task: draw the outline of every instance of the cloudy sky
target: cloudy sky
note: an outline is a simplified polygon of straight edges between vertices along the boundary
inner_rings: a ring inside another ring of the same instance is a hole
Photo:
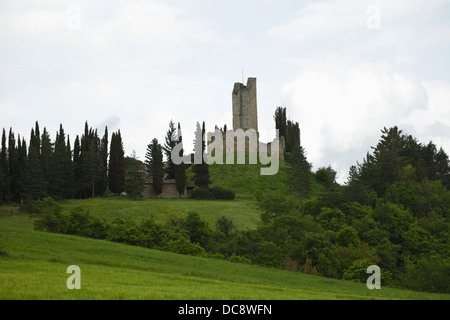
[[[249,77],[257,77],[259,129],[263,137],[269,137],[274,126],[273,113],[277,106],[286,107],[289,118],[300,123],[302,142],[315,169],[330,165],[338,172],[338,181],[345,182],[349,167],[362,159],[378,141],[381,128],[396,125],[425,143],[432,140],[450,154],[450,0],[338,0],[334,1],[210,0],[121,1],[91,0],[0,1],[0,127],[25,136],[27,141],[35,121],[46,127],[54,140],[60,122],[73,141],[77,134],[82,135],[85,120],[102,134],[106,124],[110,132],[121,129],[126,156],[134,150],[143,161],[147,144],[155,137],[162,142],[170,120],[181,123],[184,141],[192,141],[196,121],[206,121],[207,129],[212,130],[215,125],[232,127],[231,96],[233,84]]]

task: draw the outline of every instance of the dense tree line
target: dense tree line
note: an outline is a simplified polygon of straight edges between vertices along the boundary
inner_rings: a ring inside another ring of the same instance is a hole
[[[318,169],[311,178],[321,185],[321,192],[316,192],[306,199],[299,211],[285,196],[269,197],[260,195],[259,203],[264,212],[264,241],[271,241],[276,247],[275,251],[281,252],[277,264],[303,272],[329,277],[359,281],[367,280],[366,267],[374,263],[382,269],[382,280],[387,285],[433,292],[450,292],[450,222],[450,193],[449,189],[450,165],[449,158],[442,148],[438,150],[433,143],[423,144],[411,136],[404,133],[397,127],[383,129],[378,143],[362,162],[350,168],[348,181],[344,186],[335,182],[336,173],[331,167]],[[301,177],[296,170],[291,170],[290,179],[294,180]]]
[[[84,134],[76,136],[72,149],[71,142],[61,123],[53,143],[46,128],[41,132],[37,121],[31,131],[28,147],[24,138],[18,135],[16,140],[15,134],[11,128],[7,137],[5,128],[2,132],[2,141],[0,155],[0,202],[25,202],[50,196],[56,199],[75,198],[85,198],[105,195],[108,189],[108,185],[112,185],[116,193],[124,192],[124,155],[120,132],[113,133],[110,147],[113,152],[108,153],[108,130],[105,126],[104,136],[100,138],[97,131],[85,123]]]
[[[38,121],[32,129],[28,146],[24,137],[16,136],[11,127],[8,135],[3,128],[1,139],[0,160],[0,202],[25,202],[40,199],[49,196],[56,199],[100,197],[110,193],[114,195],[119,195],[125,192],[135,197],[141,197],[145,184],[144,180],[146,176],[154,182],[154,191],[159,195],[162,191],[164,179],[175,179],[177,190],[181,196],[185,193],[187,164],[174,165],[171,158],[171,153],[176,144],[182,143],[181,128],[178,122],[178,133],[174,122],[170,121],[163,147],[156,138],[148,145],[146,157],[143,163],[134,156],[125,157],[123,143],[120,130],[109,135],[107,126],[102,137],[97,130],[85,123],[84,132],[81,136],[77,134],[72,149],[70,137],[65,133],[62,123],[53,142],[45,126],[41,135]],[[209,183],[209,177],[207,164],[202,162],[201,171],[202,181]],[[183,156],[184,151],[182,148],[179,156]],[[205,128],[203,122],[203,138]],[[205,142],[203,139],[203,150]]]
[[[293,152],[295,148],[300,147],[300,132],[299,123],[287,119],[286,112],[286,108],[280,106],[276,108],[274,116],[275,128],[279,130],[279,138],[284,137],[285,145],[285,151],[289,153]]]

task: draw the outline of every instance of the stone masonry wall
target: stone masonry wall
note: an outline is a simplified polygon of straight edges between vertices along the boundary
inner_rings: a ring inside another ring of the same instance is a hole
[[[233,129],[235,130],[240,128],[245,130],[250,129],[258,130],[257,103],[257,97],[256,78],[249,78],[246,86],[241,83],[235,83],[234,86],[232,95],[233,115]]]

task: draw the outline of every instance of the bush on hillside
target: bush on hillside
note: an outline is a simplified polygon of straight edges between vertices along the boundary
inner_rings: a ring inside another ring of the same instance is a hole
[[[40,214],[48,212],[61,212],[62,207],[61,206],[61,205],[52,198],[48,197],[41,200],[37,200],[28,202],[26,203],[22,203],[20,206],[20,211],[33,214]]]
[[[215,198],[209,189],[210,188],[194,188],[191,193],[191,197],[192,199],[203,200],[212,200]]]
[[[196,188],[192,191],[191,196],[191,198],[201,200],[233,200],[235,197],[235,193],[231,190],[216,186],[209,188],[204,187],[200,188]]]
[[[212,194],[215,199],[226,200],[233,200],[235,197],[235,192],[234,192],[231,190],[216,186],[215,186],[210,189],[210,190]]]
[[[196,243],[192,243],[187,237],[183,236],[182,236],[178,238],[179,239],[169,241],[166,246],[166,250],[172,252],[180,254],[189,255],[195,256],[206,257],[206,253],[205,249],[200,246],[200,245]]]

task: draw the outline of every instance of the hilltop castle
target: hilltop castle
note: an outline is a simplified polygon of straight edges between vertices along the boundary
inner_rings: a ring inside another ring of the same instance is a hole
[[[247,85],[240,83],[235,83],[233,88],[232,95],[233,126],[233,130],[243,129],[245,131],[250,129],[256,130],[258,151],[263,143],[259,141],[258,121],[257,104],[257,91],[256,78],[250,77],[247,81]],[[279,159],[284,160],[285,141],[283,137],[279,137]],[[246,141],[245,150],[238,150],[238,146],[234,145],[234,150],[239,151],[249,151],[248,143]],[[271,154],[271,147],[272,141],[267,144],[267,153]],[[232,146],[226,146],[225,152],[233,152]]]
[[[232,94],[233,126],[233,130],[236,130],[240,128],[244,130],[253,129],[258,132],[257,100],[256,78],[249,78],[246,86],[241,83],[235,83]]]
[[[230,133],[239,129],[246,131],[250,131],[254,130],[255,139],[248,138],[242,146],[237,143],[236,137],[234,137],[234,144],[227,145],[226,140],[226,131],[223,137],[223,148],[224,152],[229,152],[233,153],[237,151],[241,152],[243,151],[248,152],[251,150],[255,150],[259,151],[263,146],[269,156],[271,153],[271,147],[273,142],[279,143],[278,159],[284,160],[284,156],[285,142],[284,137],[278,137],[278,141],[275,140],[267,143],[263,143],[259,141],[257,105],[257,93],[256,78],[248,78],[247,85],[240,83],[235,83],[233,89],[232,93],[233,129]],[[166,198],[178,198],[179,196],[175,186],[175,180],[164,180],[163,192],[159,197]],[[144,193],[144,197],[152,198],[157,196],[153,191],[153,184],[150,180]],[[210,132],[207,139],[209,144],[211,141]],[[193,154],[191,154],[191,159],[193,158]],[[186,193],[183,197],[187,197]]]

